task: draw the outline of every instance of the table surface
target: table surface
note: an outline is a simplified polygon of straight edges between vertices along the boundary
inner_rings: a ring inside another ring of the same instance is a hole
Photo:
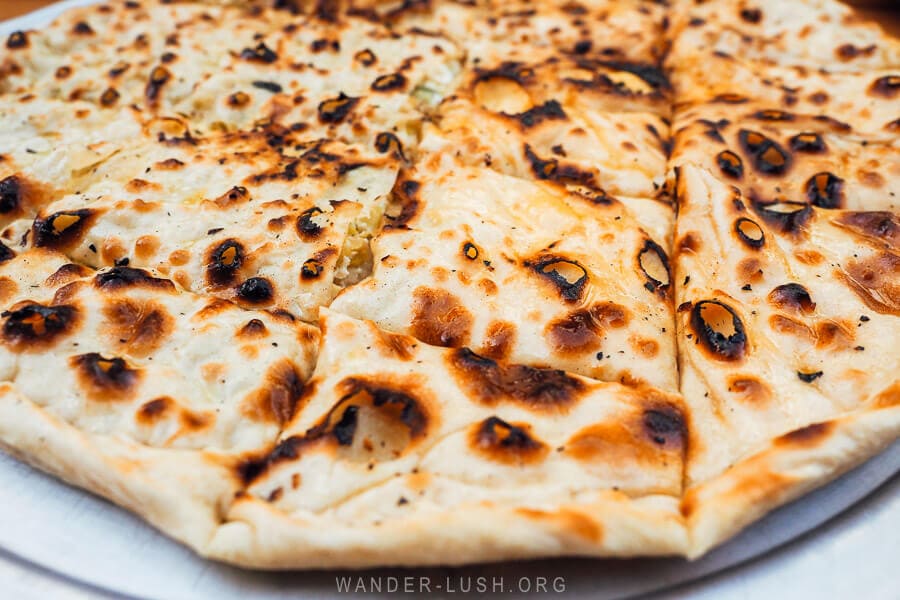
[[[858,10],[871,19],[878,22],[888,31],[894,35],[900,37],[900,8],[886,8],[880,9],[866,8]],[[2,20],[23,14],[53,3],[55,0],[0,0],[0,20]],[[879,3],[886,7],[892,3],[887,1]],[[871,2],[864,2],[868,4],[879,4]]]

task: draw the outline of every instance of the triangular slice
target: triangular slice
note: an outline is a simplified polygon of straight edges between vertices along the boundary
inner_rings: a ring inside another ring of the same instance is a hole
[[[685,552],[687,538],[678,512],[685,430],[680,397],[656,390],[603,383],[554,370],[540,370],[478,356],[469,350],[434,348],[412,338],[378,330],[375,325],[325,310],[321,319],[324,337],[315,374],[308,386],[301,409],[273,450],[240,469],[249,486],[225,514],[225,521],[207,548],[209,555],[250,567],[296,568],[442,564],[560,555],[622,556]]]
[[[25,461],[133,510],[169,535],[201,550],[219,523],[219,510],[231,501],[241,482],[233,470],[247,452],[259,452],[275,441],[283,423],[291,419],[305,381],[313,370],[319,331],[280,315],[245,311],[227,302],[192,295],[147,271],[124,267],[97,272],[68,262],[63,255],[34,249],[15,256],[4,247],[0,276],[2,286],[0,336],[0,445]]]
[[[579,188],[637,197],[653,198],[663,181],[668,143],[668,82],[660,71],[649,68],[635,68],[609,61],[554,57],[544,61],[508,61],[481,64],[461,80],[455,93],[439,107],[436,117],[437,125],[423,141],[422,148],[429,151],[446,149],[468,164],[487,166],[516,176],[555,181]]]
[[[329,303],[342,284],[355,282],[367,274],[370,258],[366,241],[378,223],[399,167],[393,157],[366,156],[357,148],[330,142],[298,144],[287,131],[270,128],[260,131],[225,134],[200,139],[183,132],[123,150],[91,172],[92,184],[44,208],[26,231],[19,225],[5,232],[9,240],[62,251],[75,260],[94,267],[126,264],[154,268],[192,291],[236,301],[247,307],[284,309],[305,320],[314,321],[318,306]],[[179,121],[167,120],[178,131]]]
[[[652,240],[622,203],[603,195],[586,196],[567,192],[563,187],[499,174],[489,169],[459,166],[445,157],[435,157],[401,179],[395,190],[399,205],[392,208],[383,231],[372,241],[373,276],[339,295],[331,308],[358,318],[371,319],[387,330],[414,335],[428,343],[453,347],[468,346],[482,354],[533,365],[555,367],[606,380],[650,384],[665,389],[675,389],[677,378],[674,355],[673,314],[667,256],[662,243]]]
[[[686,477],[689,487],[685,507],[695,537],[692,552],[699,554],[781,503],[833,477],[871,455],[900,435],[900,360],[895,349],[900,333],[900,217],[897,213],[825,210],[802,204],[776,211],[753,202],[703,169],[687,165],[680,169],[677,184],[679,211],[675,244],[681,390],[690,409],[691,435]]]

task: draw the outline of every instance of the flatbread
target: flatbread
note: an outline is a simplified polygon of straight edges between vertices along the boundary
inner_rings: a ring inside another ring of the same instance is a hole
[[[374,269],[370,278],[346,290],[330,306],[354,317],[373,320],[387,330],[414,335],[427,343],[454,347],[467,346],[486,355],[539,366],[551,366],[610,381],[645,382],[670,391],[677,385],[673,340],[671,290],[666,249],[644,232],[623,204],[606,196],[574,194],[559,186],[502,175],[489,169],[460,166],[447,157],[438,156],[397,182],[399,205],[391,208],[383,231],[372,243]]]
[[[896,343],[900,336],[900,113],[900,44],[832,0],[804,0],[757,7],[738,0],[517,1],[115,0],[67,12],[43,29],[12,32],[0,46],[0,447],[35,466],[128,508],[202,556],[259,569],[442,565],[555,556],[700,556],[755,520],[877,453],[900,436],[900,389]]]
[[[325,310],[321,322],[325,332],[317,367],[301,408],[272,451],[243,472],[252,472],[247,490],[231,507],[210,545],[210,553],[244,565],[286,568],[331,565],[337,556],[347,566],[461,563],[577,552],[594,556],[682,552],[687,541],[676,498],[681,487],[682,423],[679,396],[576,377],[557,370],[539,370],[478,356],[465,349],[441,349],[377,329],[374,325]]]
[[[229,501],[241,482],[233,470],[245,453],[269,447],[291,415],[315,362],[318,330],[285,317],[260,311],[247,312],[230,303],[192,295],[149,272],[124,266],[98,272],[68,262],[63,255],[36,248],[15,256],[6,248],[0,271],[3,307],[0,338],[0,443],[41,468],[131,508],[175,538],[196,546],[205,541],[217,524],[220,503]],[[48,385],[47,373],[53,373],[52,385]]]

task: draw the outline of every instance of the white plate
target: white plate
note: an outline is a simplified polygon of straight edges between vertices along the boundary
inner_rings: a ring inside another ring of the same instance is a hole
[[[337,597],[334,572],[292,573],[254,573],[206,561],[163,536],[132,515],[93,496],[60,483],[0,453],[0,547],[19,560],[64,578],[73,586],[86,586],[136,598],[196,598],[276,600],[305,596],[319,598]],[[503,577],[507,584],[524,577],[565,577],[567,593],[595,598],[618,598],[660,589],[708,575],[763,554],[807,532],[852,506],[900,471],[900,441],[879,456],[827,486],[757,522],[738,537],[694,563],[679,559],[608,560],[564,559],[476,566],[458,569],[380,570],[363,574],[427,576],[431,589],[440,590],[447,577]],[[67,8],[92,4],[97,0],[69,0],[0,24],[0,39],[17,29],[40,28]]]

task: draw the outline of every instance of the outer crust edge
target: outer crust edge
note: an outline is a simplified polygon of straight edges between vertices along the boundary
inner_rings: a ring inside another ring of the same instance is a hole
[[[870,407],[799,429],[774,439],[761,451],[737,463],[717,477],[686,490],[682,502],[682,509],[691,538],[687,555],[691,559],[696,559],[758,520],[771,511],[822,486],[881,452],[900,436],[900,405],[895,404],[882,407]]]

